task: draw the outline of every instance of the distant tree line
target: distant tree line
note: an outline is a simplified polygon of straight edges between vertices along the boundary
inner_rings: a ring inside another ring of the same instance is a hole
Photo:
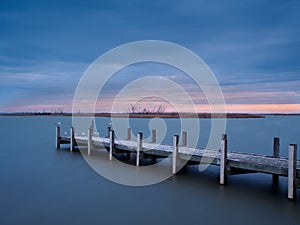
[[[131,105],[126,111],[127,113],[132,114],[161,114],[165,112],[165,107],[161,105],[152,107],[147,106],[143,107],[140,107],[135,105]]]
[[[39,111],[38,110],[32,111],[34,110],[30,110],[24,113],[26,113],[36,115],[53,115],[51,114],[59,115],[64,113],[64,108],[62,107],[55,107],[57,108],[53,108],[49,110],[44,109]]]

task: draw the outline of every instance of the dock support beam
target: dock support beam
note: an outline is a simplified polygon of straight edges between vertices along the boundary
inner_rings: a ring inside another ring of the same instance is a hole
[[[56,127],[56,149],[60,149],[60,124],[58,123]]]
[[[182,133],[182,146],[186,147],[187,145],[187,133],[188,132],[184,131]]]
[[[296,171],[297,153],[297,145],[295,144],[291,144],[289,145],[288,162],[288,198],[291,199],[295,199],[296,197]]]
[[[71,127],[70,130],[70,151],[71,153],[74,149],[75,143],[74,131],[74,127]]]
[[[129,140],[130,142],[131,138],[131,128],[127,128],[127,140]]]
[[[93,128],[91,127],[89,128],[88,129],[88,155],[92,154],[91,153],[92,144],[92,140]]]
[[[273,157],[275,158],[279,158],[280,154],[280,139],[277,137],[275,137],[273,143]],[[279,175],[274,175],[276,174],[272,175],[273,184],[278,184],[279,182]]]
[[[151,134],[152,138],[152,143],[156,143],[157,140],[156,135],[157,137],[156,133],[156,130],[154,129],[152,129],[152,136]]]
[[[140,166],[140,162],[141,156],[140,158],[141,154],[142,146],[142,141],[143,135],[140,131],[137,136],[137,147],[136,162],[136,166]]]
[[[173,149],[174,147],[173,151],[172,166],[172,172],[174,175],[177,171],[177,164],[178,156],[178,152],[179,148],[178,150],[179,137],[178,135],[174,135],[173,138]]]
[[[113,155],[113,151],[114,147],[115,137],[114,130],[110,130],[109,135],[110,144],[109,153],[109,160],[112,160]]]
[[[220,166],[220,184],[225,185],[227,181],[227,135],[223,133],[221,143]]]

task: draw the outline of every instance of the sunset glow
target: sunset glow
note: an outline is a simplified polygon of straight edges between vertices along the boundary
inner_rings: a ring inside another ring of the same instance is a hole
[[[139,11],[128,3],[119,8],[119,3],[103,3],[96,1],[86,5],[66,4],[62,1],[53,2],[47,7],[34,0],[31,5],[25,1],[17,2],[7,1],[0,6],[0,27],[1,31],[0,54],[0,112],[51,112],[61,107],[66,112],[72,112],[72,105],[77,86],[85,72],[96,59],[110,50],[127,43],[143,40],[160,40],[174,43],[188,49],[203,60],[210,68],[222,90],[227,112],[258,113],[300,113],[300,91],[299,49],[300,23],[298,2],[281,1],[281,3],[264,1],[240,3],[234,2],[220,2],[216,5],[209,2],[205,4],[196,1],[191,4],[184,1],[167,1],[158,8],[159,4],[151,1],[140,3]],[[96,106],[97,112],[109,112],[115,98],[124,87],[137,79],[148,76],[155,76],[172,80],[185,90],[194,102],[198,112],[210,112],[206,97],[192,79],[186,74],[178,69],[167,66],[146,63],[142,65],[133,65],[116,72],[107,82]],[[132,91],[132,98],[121,99],[119,110],[121,112],[136,101],[135,95],[154,88],[145,83]],[[192,105],[188,105],[178,96],[181,111],[191,111]],[[166,87],[152,93],[158,96],[169,92]],[[105,68],[98,71],[98,78],[103,79]],[[113,67],[117,65],[108,63],[103,67]],[[160,102],[148,102],[144,106],[155,104]],[[175,109],[166,107],[170,112]],[[158,55],[159,49],[153,49]],[[140,16],[134,18],[138,11]],[[53,17],[53,11],[58,12]]]

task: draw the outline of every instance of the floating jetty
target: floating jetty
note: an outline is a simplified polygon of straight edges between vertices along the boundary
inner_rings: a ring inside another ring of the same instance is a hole
[[[289,144],[288,158],[284,158],[280,157],[280,138],[274,137],[273,156],[235,152],[228,151],[227,146],[227,135],[223,134],[220,141],[221,142],[220,149],[210,149],[194,148],[188,147],[187,138],[187,132],[183,130],[181,138],[181,145],[179,145],[179,135],[174,135],[173,140],[173,145],[156,144],[156,130],[152,130],[151,136],[152,138],[151,143],[143,142],[143,133],[138,133],[136,142],[131,139],[131,129],[127,128],[127,140],[119,140],[115,138],[114,130],[109,127],[107,137],[99,137],[98,133],[94,133],[94,122],[88,130],[87,136],[75,136],[74,128],[70,127],[70,135],[60,136],[60,125],[56,125],[56,149],[60,149],[61,144],[70,144],[70,151],[74,150],[75,146],[87,146],[88,155],[90,155],[92,150],[98,148],[106,148],[109,153],[109,160],[112,160],[113,154],[120,153],[127,153],[129,158],[134,156],[135,166],[141,166],[144,158],[152,158],[154,163],[156,159],[170,157],[172,158],[172,171],[175,175],[181,167],[179,165],[182,160],[186,161],[186,165],[193,165],[203,163],[209,163],[220,167],[220,174],[219,183],[224,186],[227,182],[227,177],[231,175],[254,173],[260,173],[271,174],[274,183],[278,185],[279,176],[288,177],[288,199],[296,199],[296,189],[300,187],[300,162],[297,158],[297,144]]]

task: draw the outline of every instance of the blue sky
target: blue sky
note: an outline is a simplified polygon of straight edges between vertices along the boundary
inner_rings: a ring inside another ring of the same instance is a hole
[[[235,106],[228,111],[239,111],[239,104],[246,111],[252,112],[255,104],[267,106],[256,111],[269,111],[267,105],[278,106],[275,111],[283,111],[300,112],[300,1],[266,1],[262,0],[216,1],[73,1],[26,1],[0,0],[0,111],[31,111],[47,109],[63,106],[66,111],[70,111],[74,93],[80,78],[90,63],[107,51],[119,45],[138,40],[161,40],[174,42],[190,49],[201,57],[210,67],[221,85],[227,105]],[[123,77],[112,79],[107,85],[107,90],[102,97],[108,101],[119,91],[121,87],[141,74],[168,76],[176,80],[181,77],[182,84],[192,95],[196,92],[189,84],[189,80],[176,70],[145,66],[129,72]],[[108,111],[107,107],[98,110]]]

